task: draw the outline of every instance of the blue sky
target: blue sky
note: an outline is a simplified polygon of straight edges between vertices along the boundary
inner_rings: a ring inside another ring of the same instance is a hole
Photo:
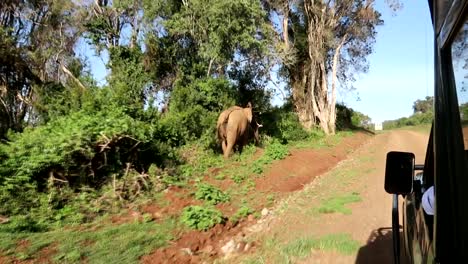
[[[427,1],[423,0],[402,0],[405,7],[394,15],[388,7],[384,4],[384,0],[377,0],[377,8],[382,14],[384,25],[379,27],[374,51],[368,58],[370,66],[368,73],[358,75],[354,85],[357,89],[353,91],[339,90],[337,101],[346,105],[371,117],[375,123],[411,115],[413,102],[418,99],[433,95],[433,57],[432,28]],[[99,84],[105,84],[106,69],[104,65],[108,58],[106,53],[102,57],[90,56],[91,47],[83,41],[78,44],[77,52],[85,57],[88,57],[92,72]],[[275,98],[272,102],[276,105],[281,103],[281,98]]]
[[[419,0],[410,0],[404,1],[404,8],[393,16],[390,9],[385,6],[382,0],[377,2],[377,8],[382,14],[384,25],[379,27],[374,52],[368,58],[370,68],[368,73],[359,75],[355,84],[356,90],[351,92],[340,90],[338,102],[343,102],[354,109],[370,116],[375,123],[411,115],[413,102],[418,99],[433,95],[433,31],[427,1]],[[356,100],[359,95],[360,101]]]

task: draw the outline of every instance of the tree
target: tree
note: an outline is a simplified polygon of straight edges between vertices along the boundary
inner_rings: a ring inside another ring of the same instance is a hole
[[[21,131],[25,125],[38,123],[38,118],[35,104],[42,91],[46,90],[50,83],[58,83],[62,85],[67,85],[73,83],[73,85],[83,86],[76,76],[80,73],[79,59],[74,57],[73,48],[79,34],[77,34],[78,28],[74,25],[78,14],[72,1],[61,0],[55,1],[49,0],[39,1],[25,0],[23,1],[4,1],[0,6],[0,137],[3,137],[8,129],[15,131]],[[69,67],[75,65],[74,69]]]
[[[431,96],[426,96],[425,99],[421,100],[416,100],[413,105],[413,109],[415,114],[418,113],[426,113],[432,111],[434,103],[433,97]]]
[[[352,0],[338,1],[278,1],[267,1],[265,5],[282,17],[282,27],[276,29],[282,37],[279,49],[285,74],[289,82],[296,111],[303,126],[308,129],[315,125],[319,125],[327,135],[335,133],[336,109],[336,90],[338,85],[349,86],[352,82],[354,73],[368,71],[366,56],[371,53],[376,33],[376,27],[381,24],[380,15],[374,8],[373,1]]]

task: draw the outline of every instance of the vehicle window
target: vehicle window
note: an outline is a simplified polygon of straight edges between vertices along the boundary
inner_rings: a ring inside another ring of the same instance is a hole
[[[454,71],[457,94],[460,112],[461,123],[463,128],[464,142],[464,147],[465,151],[468,150],[468,41],[467,43],[468,35],[468,20],[465,20],[465,22],[458,33],[454,40],[452,44],[452,59]]]

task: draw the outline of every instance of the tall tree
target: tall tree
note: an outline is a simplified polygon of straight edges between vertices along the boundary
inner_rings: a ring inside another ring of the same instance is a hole
[[[39,1],[25,0],[7,0],[0,3],[0,133],[0,137],[4,135],[6,130],[21,131],[26,124],[35,122],[34,102],[41,91],[48,88],[47,84],[52,82],[64,84],[71,81],[81,85],[69,65],[76,64],[77,60],[73,56],[73,48],[77,38],[77,29],[74,25],[74,20],[77,15],[77,11],[72,1],[60,0],[56,1],[48,0]]]
[[[434,101],[432,96],[426,96],[425,99],[421,100],[419,99],[417,100],[413,103],[413,107],[414,113],[426,113],[432,111],[433,107]]]
[[[381,24],[380,14],[375,10],[373,0],[312,1],[308,0],[290,1],[277,0],[266,2],[272,11],[278,14],[282,21],[282,26],[277,28],[281,36],[280,53],[284,70],[289,82],[296,111],[303,126],[308,129],[315,125],[319,125],[325,133],[331,134],[335,133],[336,110],[336,91],[338,85],[346,86],[352,84],[354,73],[366,71],[368,67],[366,58],[372,51],[372,47],[375,41],[376,27]]]

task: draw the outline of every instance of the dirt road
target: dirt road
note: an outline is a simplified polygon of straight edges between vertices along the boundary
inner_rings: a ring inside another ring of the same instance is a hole
[[[386,152],[393,150],[415,152],[417,164],[424,161],[428,137],[424,134],[412,131],[392,131],[375,136],[371,141],[350,155],[348,159],[342,162],[334,169],[319,177],[303,189],[277,205],[271,216],[246,239],[257,242],[257,249],[253,255],[230,259],[226,262],[270,263],[392,263],[391,214],[392,197],[383,190]]]

